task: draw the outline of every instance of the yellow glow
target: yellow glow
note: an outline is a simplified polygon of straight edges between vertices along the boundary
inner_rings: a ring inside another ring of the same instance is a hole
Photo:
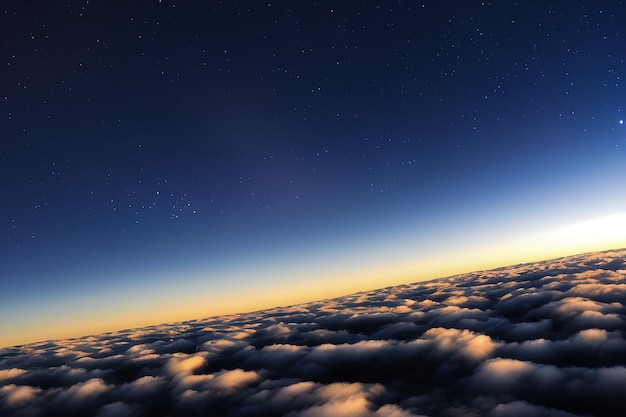
[[[479,233],[466,235],[451,242],[422,244],[422,238],[413,241],[402,239],[374,242],[371,248],[343,253],[335,257],[321,255],[313,259],[274,261],[267,265],[257,265],[211,274],[201,271],[153,288],[129,288],[124,298],[117,294],[105,294],[80,302],[65,301],[57,310],[34,316],[31,321],[18,324],[3,323],[0,336],[0,346],[49,339],[80,336],[125,328],[203,318],[215,315],[239,313],[324,299],[382,287],[431,279],[525,262],[531,262],[579,253],[626,247],[626,213],[617,213],[599,218],[532,232],[528,234],[490,240]],[[61,316],[66,317],[62,325],[58,322]],[[79,311],[79,315],[69,313]]]

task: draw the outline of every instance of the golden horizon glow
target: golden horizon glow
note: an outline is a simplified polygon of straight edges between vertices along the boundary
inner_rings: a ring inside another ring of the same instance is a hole
[[[257,266],[227,272],[222,280],[230,283],[223,288],[213,288],[206,285],[206,276],[200,272],[192,279],[150,288],[135,288],[122,299],[104,302],[105,296],[99,302],[77,303],[72,308],[81,310],[79,314],[68,315],[70,308],[59,308],[53,314],[31,318],[28,328],[4,323],[0,340],[0,347],[57,339],[73,338],[88,335],[230,314],[243,313],[281,306],[317,301],[394,285],[423,281],[465,273],[577,254],[626,247],[626,213],[616,213],[594,219],[576,222],[533,233],[517,239],[494,241],[471,248],[468,241],[462,242],[463,250],[459,250],[459,245],[430,251],[411,248],[370,257],[365,253],[357,258],[353,255],[327,260],[315,270],[309,262],[299,263],[294,261],[264,269]],[[68,316],[62,326],[53,317]]]

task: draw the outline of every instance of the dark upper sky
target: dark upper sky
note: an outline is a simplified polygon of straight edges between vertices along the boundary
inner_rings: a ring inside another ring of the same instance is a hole
[[[61,313],[81,311],[83,304],[68,307],[68,298],[110,309],[121,294],[141,294],[145,284],[169,292],[171,282],[222,287],[226,276],[247,276],[240,284],[262,289],[270,278],[242,270],[280,271],[297,282],[298,270],[314,276],[316,268],[346,257],[366,268],[370,254],[406,250],[416,256],[436,238],[440,249],[456,245],[470,232],[485,236],[543,227],[557,220],[610,214],[623,209],[626,159],[625,103],[626,7],[620,2],[481,2],[469,1],[389,2],[157,1],[73,1],[65,2],[3,1],[1,18],[0,145],[0,304],[12,306],[11,322],[25,317],[37,322],[33,306]],[[106,292],[107,302],[95,297]]]

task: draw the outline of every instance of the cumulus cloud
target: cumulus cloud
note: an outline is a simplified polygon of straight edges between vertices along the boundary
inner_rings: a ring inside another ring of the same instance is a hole
[[[259,380],[260,378],[259,374],[254,371],[246,371],[239,369],[235,369],[230,371],[224,371],[216,375],[212,381],[212,385],[220,389],[231,390],[235,390]]]
[[[0,396],[8,406],[13,408],[31,403],[35,399],[37,395],[41,390],[37,388],[28,386],[19,386],[12,384],[0,388]]]
[[[27,372],[27,371],[22,369],[16,368],[12,368],[10,369],[0,370],[0,381],[10,380]]]
[[[495,358],[487,361],[480,366],[475,376],[475,381],[483,387],[487,387],[491,391],[516,391],[519,387],[534,371],[534,365],[530,362],[506,358]]]
[[[319,405],[315,405],[302,412],[288,414],[289,417],[345,417],[362,416],[369,412],[367,407],[368,403],[366,399],[361,396],[353,396],[348,398],[332,401]]]
[[[133,401],[139,401],[159,395],[166,387],[168,380],[162,376],[157,376],[145,375],[147,376],[140,377],[129,383],[124,384],[119,387],[119,391],[122,396]]]
[[[479,334],[466,330],[438,328],[432,328],[424,333],[423,339],[433,341],[438,352],[445,354],[458,354],[473,360],[481,360],[489,356],[493,351],[497,345],[492,340],[490,336],[483,334]]]
[[[198,369],[205,365],[206,361],[202,355],[194,355],[176,354],[167,362],[166,367],[167,371],[171,376],[175,376],[191,374],[193,371]]]
[[[43,342],[0,349],[0,415],[9,417],[26,416],[224,416],[245,417],[278,416],[300,417],[347,416],[369,417],[542,416],[560,417],[589,416],[624,416],[626,411],[623,389],[626,384],[626,262],[626,249],[562,258],[364,292],[336,299],[250,313],[209,318],[110,333],[78,339]]]

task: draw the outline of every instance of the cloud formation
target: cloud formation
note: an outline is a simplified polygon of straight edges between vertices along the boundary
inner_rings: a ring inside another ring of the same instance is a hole
[[[471,416],[626,416],[626,307],[626,249],[576,256],[473,273],[426,282],[391,287],[303,305],[109,333],[77,339],[52,341],[0,349],[0,416],[230,416],[241,417],[282,416],[291,417],[358,416],[362,417]]]

